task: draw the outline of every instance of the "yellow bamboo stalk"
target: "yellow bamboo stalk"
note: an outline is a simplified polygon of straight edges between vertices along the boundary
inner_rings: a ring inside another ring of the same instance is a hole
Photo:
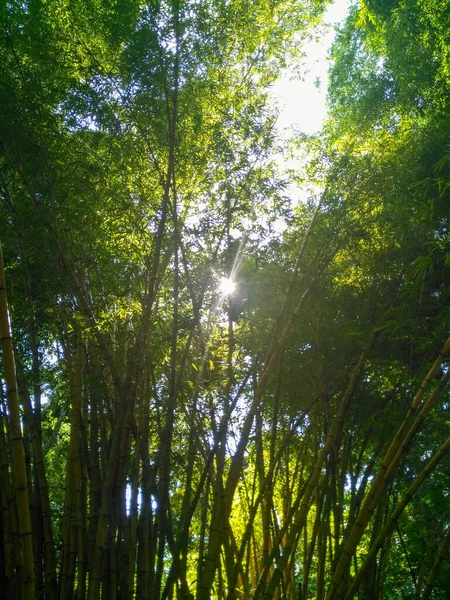
[[[303,530],[306,524],[312,501],[312,496],[320,479],[324,462],[334,443],[336,438],[340,433],[348,405],[362,374],[367,359],[377,337],[377,332],[373,331],[369,343],[362,351],[342,398],[335,418],[330,427],[323,447],[318,455],[304,491],[299,510],[290,524],[288,533],[282,551],[267,587],[263,590],[263,580],[262,576],[254,595],[255,600],[274,598],[277,587],[282,578],[284,569],[295,550]],[[263,572],[264,577],[268,575]]]
[[[29,429],[34,458],[34,463],[42,508],[42,523],[44,539],[45,573],[45,590],[49,600],[55,600],[57,595],[56,586],[56,567],[55,548],[52,527],[52,518],[50,501],[49,496],[49,490],[44,461],[44,457],[37,423],[33,414],[29,392],[24,379],[23,373],[21,373],[20,364],[18,364],[19,370],[19,384],[21,389],[20,394],[24,411],[24,418],[25,426]]]
[[[7,390],[7,400],[10,424],[11,440],[11,452],[13,464],[15,496],[17,511],[21,555],[20,565],[21,569],[20,580],[24,600],[34,600],[34,589],[33,584],[34,570],[31,524],[28,493],[28,483],[27,478],[24,446],[20,418],[18,391],[12,339],[8,311],[5,276],[3,262],[2,248],[0,243],[0,334],[3,359],[4,373]]]
[[[450,353],[450,336],[442,348],[439,354],[422,383],[412,402],[407,414],[396,433],[387,451],[377,475],[354,523],[352,530],[346,542],[334,573],[327,595],[325,600],[335,600],[339,593],[339,589],[348,569],[351,559],[373,513],[376,505],[390,481],[417,429],[415,416],[420,408],[425,395],[435,378],[441,366],[442,362]],[[427,412],[441,390],[447,378],[446,374],[430,395],[430,401],[426,401],[422,408]]]
[[[426,465],[410,486],[388,519],[382,530],[371,547],[362,565],[354,578],[351,586],[348,592],[345,596],[346,600],[351,600],[357,591],[363,576],[370,564],[375,558],[384,541],[392,532],[399,518],[418,490],[427,478],[434,470],[442,459],[450,450],[450,436],[437,452],[433,456]]]
[[[82,372],[82,344],[78,338],[75,361],[71,364],[70,352],[67,347],[65,352],[68,365],[70,386],[71,406],[71,420],[70,439],[66,473],[66,488],[63,527],[63,556],[61,574],[60,599],[64,600],[74,596],[75,577],[77,574],[77,598],[81,590],[85,589],[83,561],[84,550],[82,540],[81,491],[80,436],[81,420]]]
[[[6,596],[16,597],[15,589],[16,585],[16,571],[15,567],[18,563],[18,529],[16,509],[14,502],[14,492],[12,486],[7,444],[5,433],[4,423],[0,414],[0,489],[1,509],[3,513],[4,530],[3,535],[3,569],[6,575],[5,588]]]
[[[436,557],[431,570],[424,590],[422,595],[421,600],[429,600],[432,592],[435,586],[435,582],[441,565],[447,559],[450,546],[450,532],[448,532],[442,544]]]

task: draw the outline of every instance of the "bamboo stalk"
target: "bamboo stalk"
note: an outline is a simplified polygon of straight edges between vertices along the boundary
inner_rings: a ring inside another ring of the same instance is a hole
[[[331,449],[336,437],[340,432],[349,402],[361,377],[365,363],[377,337],[377,333],[374,331],[368,344],[363,350],[355,367],[345,392],[342,397],[336,416],[329,429],[323,447],[316,460],[305,489],[299,510],[292,522],[279,560],[270,580],[265,590],[261,580],[255,593],[255,599],[264,598],[273,598],[278,583],[281,579],[283,570],[296,546],[306,523],[311,504],[311,498],[320,479],[323,465],[327,456]]]
[[[38,423],[32,409],[31,401],[28,389],[19,363],[19,370],[20,394],[24,409],[24,421],[30,432],[30,440],[32,447],[34,459],[34,464],[37,492],[41,506],[40,509],[40,519],[42,519],[42,528],[44,551],[44,562],[45,592],[50,600],[54,600],[57,595],[56,562],[55,549],[52,527],[52,518],[48,483],[46,473]]]
[[[7,400],[9,416],[11,437],[11,451],[14,473],[14,485],[16,501],[21,555],[21,568],[20,577],[24,600],[33,600],[34,594],[34,563],[30,513],[24,444],[23,440],[19,407],[19,402],[13,346],[9,320],[2,249],[0,243],[0,334],[3,357],[4,373],[7,389]]]
[[[4,581],[5,587],[4,591],[5,595],[0,597],[4,600],[17,597],[18,572],[16,574],[16,566],[19,560],[18,555],[18,531],[17,514],[14,499],[14,493],[11,479],[10,466],[8,460],[8,451],[3,416],[0,412],[0,496],[2,515],[3,529],[2,534],[3,550],[2,559],[3,557],[2,574],[5,578]]]
[[[448,554],[450,547],[450,531],[448,531],[446,536],[441,546],[433,564],[422,595],[420,600],[429,600],[432,592],[435,586],[435,582],[441,565],[445,560],[448,556]]]
[[[327,596],[325,600],[334,600],[339,593],[339,589],[347,571],[352,557],[379,500],[387,486],[414,434],[417,430],[418,420],[414,419],[425,395],[439,370],[442,362],[450,352],[450,336],[442,348],[438,356],[421,384],[419,389],[413,400],[405,418],[398,429],[387,451],[382,464],[356,519],[352,530],[347,540],[334,573]],[[442,388],[442,380],[430,397],[433,401]],[[424,406],[428,412],[430,402],[426,402]]]
[[[351,600],[356,592],[361,582],[363,576],[368,567],[376,556],[386,537],[391,533],[403,511],[412,499],[420,487],[450,449],[450,436],[441,447],[428,462],[423,469],[410,486],[392,513],[372,546],[365,559],[363,564],[356,575],[348,592],[345,596],[346,600]]]

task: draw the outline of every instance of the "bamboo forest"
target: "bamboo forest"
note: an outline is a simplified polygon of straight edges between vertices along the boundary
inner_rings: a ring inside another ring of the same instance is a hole
[[[8,0],[0,3],[0,600],[449,600],[450,585],[450,0],[335,0],[346,6],[339,21],[326,25],[327,0]],[[326,27],[333,32],[327,57],[326,114],[315,134],[295,126],[280,129],[281,105],[273,96],[281,75],[299,82],[298,110],[306,121],[315,119],[300,90],[310,47],[323,38]]]

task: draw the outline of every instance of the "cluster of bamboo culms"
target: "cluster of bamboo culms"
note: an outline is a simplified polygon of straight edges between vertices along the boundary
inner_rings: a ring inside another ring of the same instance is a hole
[[[2,351],[6,398],[2,398],[1,457],[1,597],[10,599],[185,598],[308,598],[312,580],[317,598],[350,600],[360,590],[361,597],[381,598],[389,541],[405,508],[448,450],[450,439],[430,458],[402,497],[392,506],[388,490],[421,425],[431,411],[450,374],[442,365],[450,350],[449,338],[419,388],[395,433],[388,432],[370,461],[364,451],[372,432],[367,428],[357,446],[345,432],[349,406],[362,379],[366,363],[381,334],[379,327],[370,336],[350,370],[346,384],[331,405],[329,391],[319,376],[311,402],[288,421],[282,413],[283,376],[286,342],[301,307],[308,297],[308,284],[292,307],[292,292],[289,288],[258,373],[254,365],[245,373],[236,373],[233,364],[235,345],[233,321],[229,317],[225,385],[208,401],[205,392],[215,351],[198,334],[204,325],[195,320],[182,347],[177,339],[179,279],[178,257],[174,277],[172,327],[165,399],[157,385],[148,325],[155,306],[156,286],[149,286],[140,329],[127,353],[113,352],[113,342],[99,329],[85,289],[61,247],[60,257],[71,278],[83,314],[91,329],[70,331],[64,316],[61,343],[70,399],[70,436],[66,458],[65,498],[58,546],[55,542],[54,516],[47,478],[40,418],[38,380],[31,395],[19,364],[18,385],[6,300],[4,272],[1,268],[0,297]],[[440,547],[433,541],[435,560],[417,583],[416,598],[428,598],[450,542],[447,534]],[[191,367],[190,353],[195,345],[209,358]],[[365,556],[356,560],[358,545],[365,535]],[[167,183],[162,205],[168,211],[171,186]],[[157,265],[149,266],[149,282],[156,282]],[[157,247],[153,259],[159,263],[162,257]],[[178,235],[174,252],[182,254]],[[191,379],[194,383],[186,393],[185,382]],[[384,447],[388,447],[381,462],[377,459]],[[306,247],[302,243],[298,265]],[[326,427],[320,421],[327,414]]]
[[[51,348],[57,348],[60,410],[54,434],[44,428],[46,402],[56,402],[54,389],[43,399],[41,375],[51,349],[37,333],[37,318],[23,319],[29,330],[21,332],[23,360],[15,351],[8,312],[4,269],[0,273],[0,330],[2,349],[0,432],[0,600],[176,600],[291,599],[374,600],[382,599],[393,535],[401,542],[401,517],[427,478],[441,466],[450,442],[441,439],[406,486],[395,486],[401,464],[414,447],[420,427],[429,420],[450,375],[444,364],[450,353],[450,338],[413,392],[419,370],[408,376],[407,392],[400,385],[378,399],[378,406],[366,406],[363,398],[372,381],[366,371],[382,369],[387,360],[380,347],[387,332],[385,315],[392,307],[389,299],[379,312],[385,317],[362,325],[357,341],[345,350],[346,364],[333,371],[344,333],[339,332],[326,350],[327,333],[317,334],[315,307],[320,297],[324,307],[333,282],[325,278],[337,252],[356,236],[343,227],[352,201],[332,203],[326,188],[315,210],[307,211],[309,226],[301,226],[286,268],[280,267],[284,287],[280,302],[268,316],[259,305],[235,324],[230,303],[220,313],[213,285],[221,254],[231,245],[231,233],[245,189],[258,167],[234,189],[236,199],[227,198],[227,219],[218,208],[216,222],[203,224],[204,247],[188,254],[194,237],[188,225],[190,182],[177,145],[179,100],[185,80],[179,73],[178,15],[174,34],[160,50],[169,53],[173,67],[163,103],[167,110],[164,135],[168,147],[154,154],[151,137],[131,118],[123,129],[135,135],[155,169],[144,176],[152,206],[150,224],[132,223],[147,245],[129,251],[138,283],[114,297],[114,260],[103,282],[87,249],[80,261],[74,252],[76,219],[54,209],[59,197],[63,208],[76,183],[57,176],[59,165],[45,165],[37,175],[18,145],[1,145],[9,176],[1,184],[12,222],[26,222],[31,212],[42,228],[42,239],[52,248],[54,263],[47,266],[62,289],[49,309],[56,322]],[[428,598],[450,547],[446,513],[423,551],[423,564],[413,582],[416,600]],[[91,131],[83,131],[71,165],[75,169],[83,157]],[[15,255],[25,267],[24,232],[17,228]],[[24,267],[24,295],[30,301],[37,296]],[[131,294],[129,315],[122,317],[114,306]],[[92,185],[92,205],[107,186],[102,180]],[[131,212],[139,200],[127,189],[123,202]],[[114,201],[108,188],[93,213]],[[120,202],[109,222],[119,219],[125,210]],[[213,205],[218,184],[204,203]],[[134,184],[125,168],[119,179]],[[82,232],[90,245],[97,232]],[[43,150],[38,155],[43,162],[53,155]],[[189,192],[180,191],[182,177]],[[379,426],[386,413],[388,427]],[[122,113],[134,104],[123,102]],[[55,492],[64,487],[64,500]],[[55,461],[66,465],[57,472]],[[273,264],[284,260],[282,251]]]

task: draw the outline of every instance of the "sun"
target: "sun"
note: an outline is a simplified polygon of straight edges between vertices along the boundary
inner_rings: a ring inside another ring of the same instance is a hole
[[[222,278],[220,283],[219,288],[220,293],[224,296],[227,296],[233,294],[236,288],[236,284],[231,279],[227,278]]]

